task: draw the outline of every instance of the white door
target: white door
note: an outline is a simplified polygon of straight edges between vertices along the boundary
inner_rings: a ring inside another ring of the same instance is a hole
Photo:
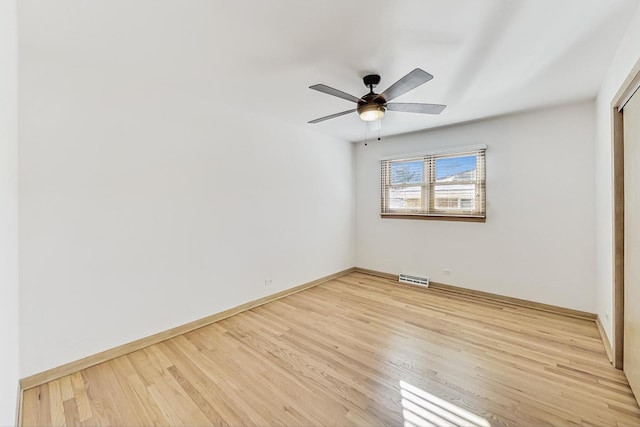
[[[624,371],[634,392],[636,399],[640,399],[640,91],[638,91],[623,108],[624,138],[624,267]]]

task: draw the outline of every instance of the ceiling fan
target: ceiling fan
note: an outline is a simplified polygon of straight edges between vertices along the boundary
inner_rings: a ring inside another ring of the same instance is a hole
[[[379,94],[372,91],[379,84],[381,77],[376,74],[368,75],[363,78],[364,84],[370,92],[359,98],[323,84],[318,84],[308,87],[311,89],[341,98],[356,103],[356,108],[326,116],[311,121],[307,123],[318,123],[357,111],[361,119],[365,121],[371,121],[382,118],[387,110],[392,111],[407,112],[427,114],[439,114],[445,109],[447,105],[416,103],[390,103],[388,102],[431,80],[433,76],[421,69],[416,68],[396,82],[383,92]]]

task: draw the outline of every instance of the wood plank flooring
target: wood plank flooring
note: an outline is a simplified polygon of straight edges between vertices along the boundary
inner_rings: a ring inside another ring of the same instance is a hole
[[[291,426],[316,425],[426,425],[524,426],[557,425],[640,426],[640,411],[623,373],[610,366],[594,322],[439,290],[414,288],[362,273],[353,273],[147,348],[23,392],[23,426],[234,425],[260,425]]]

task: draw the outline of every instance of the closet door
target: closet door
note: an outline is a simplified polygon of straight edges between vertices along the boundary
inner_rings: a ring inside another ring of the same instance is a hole
[[[624,263],[625,267],[624,282],[624,371],[638,401],[640,397],[640,91],[638,91],[623,108],[624,138],[624,234],[625,238],[624,249]]]

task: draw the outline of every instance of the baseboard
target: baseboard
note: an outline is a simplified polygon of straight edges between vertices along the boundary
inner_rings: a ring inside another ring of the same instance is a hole
[[[571,317],[596,321],[596,314],[586,312],[547,304],[490,293],[436,282],[430,281],[429,288],[463,295],[467,295],[496,301],[522,307],[560,314]],[[356,267],[354,271],[366,274],[377,276],[396,281],[398,280],[398,275],[367,269]]]
[[[357,270],[353,267],[324,277],[247,303],[246,303],[213,315],[134,341],[51,369],[19,380],[22,391],[35,387],[62,377],[130,353],[211,324],[251,309],[313,287],[350,273]]]
[[[595,322],[603,343],[605,351],[610,362],[613,364],[614,359],[613,358],[613,350],[600,318],[598,314],[596,317]]]
[[[396,281],[400,280],[399,279],[399,275],[396,275],[368,269],[357,267],[355,267],[354,271],[357,272],[370,275],[384,278]]]
[[[595,321],[596,314],[568,308],[547,304],[521,299],[480,291],[434,282],[430,282],[430,287],[450,292],[476,296],[482,298],[499,301],[508,304],[560,314],[571,317]]]

